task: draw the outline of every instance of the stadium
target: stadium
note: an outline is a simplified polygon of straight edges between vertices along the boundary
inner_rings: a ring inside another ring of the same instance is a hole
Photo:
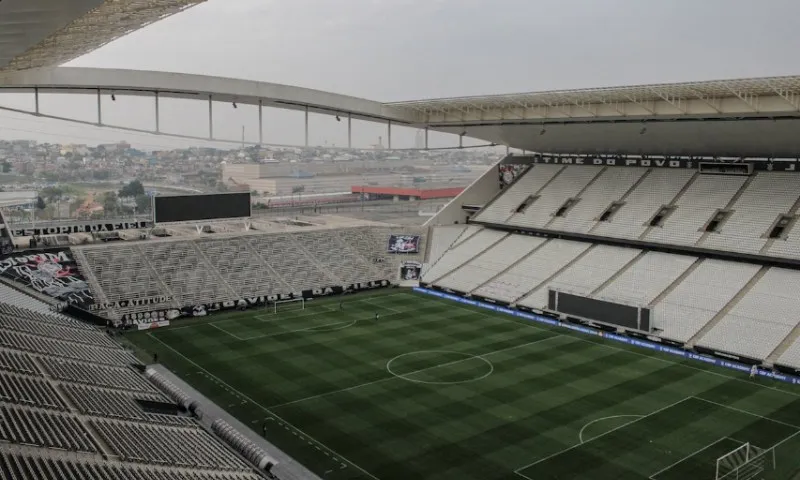
[[[508,148],[507,154],[442,207],[414,221],[402,221],[384,212],[376,216],[297,211],[274,217],[254,216],[250,191],[154,196],[152,216],[124,219],[23,223],[9,220],[8,209],[31,202],[36,192],[4,192],[0,205],[0,478],[18,480],[511,479],[791,480],[800,478],[800,201],[800,77],[777,77],[432,99],[385,103],[281,85],[193,75],[58,66],[138,28],[189,8],[202,0],[25,1],[0,2],[0,25],[15,26],[26,14],[29,22],[0,45],[0,89],[30,92],[38,109],[39,92],[96,93],[100,126],[101,99],[109,95],[152,97],[159,132],[159,98],[187,98],[208,103],[210,138],[214,101],[259,107],[304,111],[307,147],[309,111],[347,120],[360,119],[387,125],[389,150],[393,124],[427,132],[444,132]],[[373,196],[420,198],[437,192],[375,189]],[[363,187],[344,193],[346,201],[363,202]]]

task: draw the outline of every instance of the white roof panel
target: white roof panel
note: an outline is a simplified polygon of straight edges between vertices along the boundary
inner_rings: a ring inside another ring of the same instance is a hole
[[[12,71],[59,65],[92,51],[120,37],[206,0],[2,0],[0,4],[0,71]]]

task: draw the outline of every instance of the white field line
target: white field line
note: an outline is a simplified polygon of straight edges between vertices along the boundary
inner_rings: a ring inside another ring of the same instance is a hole
[[[620,348],[609,344],[592,341],[583,334],[575,332],[575,335],[570,335],[575,339],[602,347],[629,353],[635,355],[652,359],[664,363],[675,365],[728,379],[746,383],[750,385],[756,385],[762,388],[776,391],[785,394],[797,397],[800,397],[800,393],[796,393],[791,391],[781,389],[771,386],[752,382],[743,378],[735,377],[714,371],[706,370],[685,363],[681,363],[629,349]],[[448,302],[453,302],[453,308],[465,310],[485,317],[502,318],[508,321],[524,325],[537,330],[552,331],[552,330],[539,327],[528,320],[521,320],[505,314],[497,313],[493,315],[470,309],[456,305],[452,300],[433,298],[428,298],[432,303]]]
[[[580,443],[584,443],[583,438],[583,433],[587,427],[593,424],[604,420],[608,420],[617,418],[632,417],[641,417],[642,415],[627,414],[618,415],[608,416],[596,419],[589,422],[583,426],[579,432],[579,439]]]
[[[725,440],[731,440],[738,443],[743,444],[737,440],[727,437],[723,437],[689,454],[685,456],[679,460],[667,466],[655,473],[650,475],[649,479],[654,480],[657,476],[666,471],[672,468],[690,458]]]
[[[486,353],[485,354],[472,356],[427,367],[404,374],[406,376],[434,369],[464,362],[465,361],[477,358],[483,358],[487,356],[520,348],[531,345],[562,336],[563,335],[555,335],[546,338]],[[345,388],[323,393],[283,403],[270,406],[269,408],[277,408],[294,404],[326,396],[344,392],[379,383],[391,380],[399,377],[395,375],[391,376]]]
[[[242,398],[257,406],[267,413],[281,421],[326,450],[342,459],[374,480],[381,480],[376,477],[358,465],[338,453],[317,440],[270,410],[232,387],[221,379],[210,372],[166,343],[154,336],[151,332],[147,332],[149,336],[188,362],[204,372],[210,377],[216,379],[218,382],[237,394]]]
[[[212,322],[209,325],[239,341],[244,340],[244,339],[218,326]]]
[[[242,338],[239,340],[246,341],[258,339],[274,337],[293,333],[304,332],[313,332],[323,328],[336,326],[337,325],[343,325],[348,324],[347,326],[355,325],[357,322],[362,321],[370,320],[370,318],[362,318],[364,319],[345,320],[297,329],[253,336]],[[382,318],[384,318],[396,315],[408,313],[406,312],[400,312],[396,313],[384,314]],[[322,330],[319,332],[334,331],[336,330]]]
[[[770,418],[748,411],[744,410],[728,405],[723,404],[710,400],[698,396],[694,396],[695,399],[721,407],[734,411],[755,417],[775,423],[790,427],[800,431],[800,426],[795,425],[777,420]]]
[[[597,436],[592,438],[586,442],[582,443],[578,443],[572,446],[562,450],[529,464],[520,467],[514,470],[515,473],[530,480],[534,480],[520,472],[540,463],[567,452],[596,440],[623,428],[676,406],[692,398],[692,396],[688,396],[684,398],[666,406],[617,427]]]

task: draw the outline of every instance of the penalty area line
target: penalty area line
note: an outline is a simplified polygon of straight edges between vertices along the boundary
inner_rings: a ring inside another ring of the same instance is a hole
[[[210,321],[209,325],[218,330],[232,337],[237,340],[241,341],[244,340],[244,339],[220,327],[214,323]]]
[[[690,395],[682,399],[660,408],[652,412],[610,430],[597,436],[593,437],[585,442],[576,444],[560,451],[554,453],[534,462],[522,466],[514,470],[514,473],[526,478],[530,478],[520,472],[562,454],[592,442],[598,439],[606,436],[616,431],[645,419],[674,407],[695,397]]]

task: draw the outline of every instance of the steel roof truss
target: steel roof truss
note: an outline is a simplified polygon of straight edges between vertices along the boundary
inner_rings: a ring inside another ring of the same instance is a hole
[[[738,98],[743,102],[750,108],[755,112],[759,112],[758,103],[758,95],[742,91],[727,83],[725,83],[724,86],[728,91]]]

